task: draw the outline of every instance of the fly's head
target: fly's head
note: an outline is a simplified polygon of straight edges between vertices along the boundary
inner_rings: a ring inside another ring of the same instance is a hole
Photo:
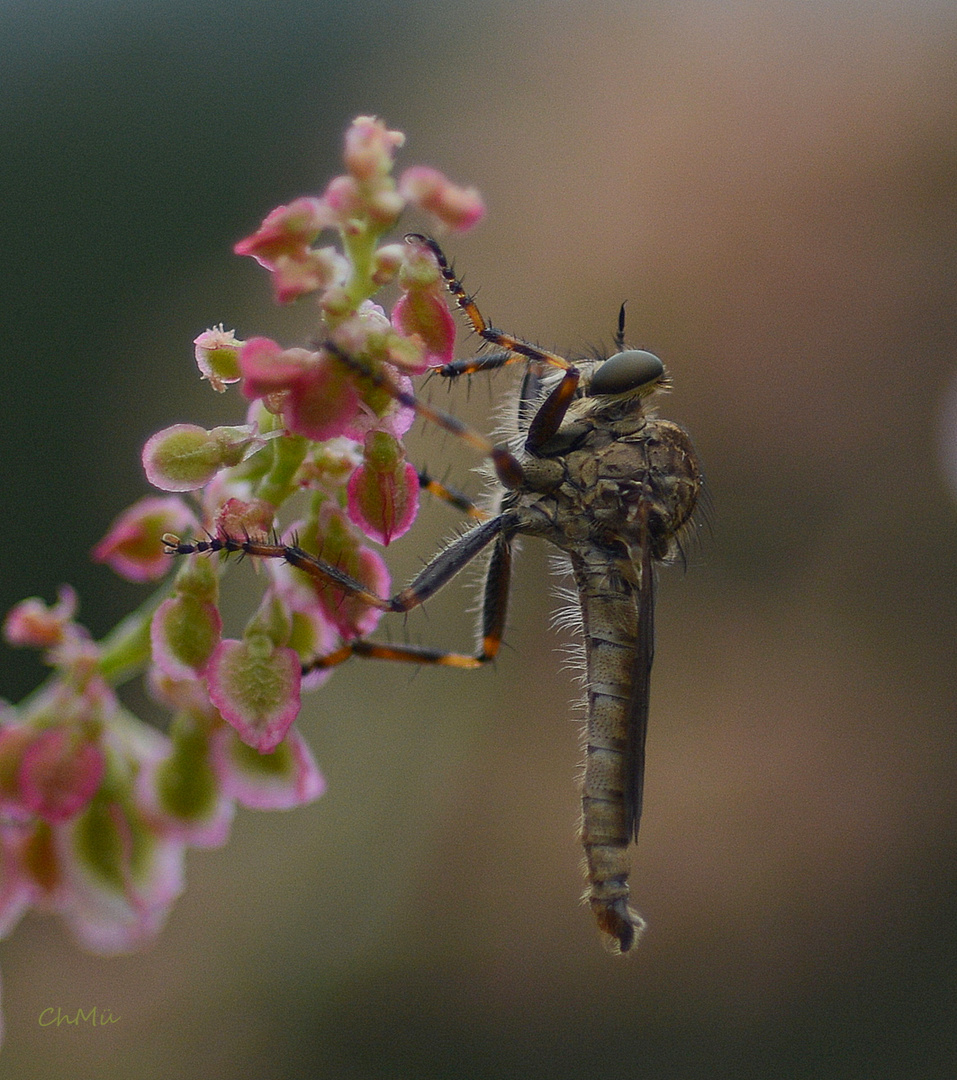
[[[618,352],[609,358],[580,363],[581,377],[576,401],[569,410],[569,416],[579,415],[615,419],[645,413],[651,397],[670,388],[670,381],[662,361],[650,351],[632,349]]]
[[[621,350],[608,358],[576,361],[575,368],[579,373],[579,382],[559,427],[551,436],[533,447],[527,443],[525,448],[537,457],[551,457],[564,454],[581,445],[585,440],[592,441],[596,432],[607,431],[612,439],[638,429],[653,412],[653,396],[670,388],[670,381],[662,361],[648,350]],[[540,377],[533,373],[526,377],[523,399],[529,403],[525,411],[526,426],[563,376],[561,372],[550,372]]]

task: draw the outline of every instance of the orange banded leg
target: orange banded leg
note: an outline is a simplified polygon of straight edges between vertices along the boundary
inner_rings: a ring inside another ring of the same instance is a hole
[[[476,653],[470,655],[410,644],[396,645],[373,642],[363,639],[345,643],[332,653],[313,660],[303,667],[305,671],[328,668],[339,664],[353,656],[418,664],[455,667],[461,669],[474,669],[494,660],[500,649],[506,618],[511,576],[511,536],[500,532],[494,546],[487,571],[482,612],[481,647]],[[402,593],[413,593],[415,582]],[[416,595],[417,604],[426,597]],[[429,571],[428,566],[421,577]]]
[[[435,369],[436,373],[442,377],[452,379],[465,375],[494,371],[516,361],[516,355],[509,350],[496,352],[484,353],[478,356],[466,359],[454,360]]]
[[[293,566],[308,565],[310,575],[322,584],[340,589],[346,594],[382,611],[392,611],[391,601],[380,597],[370,591],[360,582],[334,565],[304,551],[296,545],[284,545],[275,538],[271,541],[264,539],[229,537],[211,537],[207,540],[183,542],[173,534],[165,534],[162,539],[169,554],[174,555],[223,552],[227,554],[238,553],[248,556],[266,558],[284,558]]]
[[[433,496],[449,504],[467,516],[475,520],[486,520],[490,515],[480,508],[464,493],[452,488],[448,487],[435,479],[425,470],[419,470],[417,474],[421,490],[427,491]]]
[[[520,463],[507,449],[496,445],[490,440],[449,413],[436,409],[412,395],[397,388],[391,380],[341,349],[333,340],[323,342],[323,348],[346,367],[379,388],[383,389],[402,405],[460,439],[491,460],[498,476],[505,487],[512,489],[519,487],[524,479]]]
[[[169,533],[163,538],[169,552],[175,555],[212,552],[240,553],[258,558],[280,558],[307,574],[323,586],[332,586],[382,611],[405,613],[419,606],[438,591],[494,540],[495,545],[487,574],[483,612],[481,649],[471,656],[422,646],[382,644],[361,639],[344,643],[332,653],[309,662],[305,670],[337,666],[354,655],[405,662],[467,668],[479,667],[495,658],[500,646],[506,616],[511,564],[511,542],[516,522],[511,514],[505,513],[484,521],[460,537],[441,552],[403,589],[392,598],[386,599],[369,592],[361,583],[340,569],[294,545],[249,538],[225,537],[187,543]]]
[[[534,452],[558,431],[579,385],[580,374],[573,364],[565,358],[491,326],[481,313],[472,296],[466,293],[440,246],[434,239],[420,234],[411,233],[406,236],[407,242],[424,245],[435,257],[448,289],[476,332],[484,341],[498,346],[505,351],[477,357],[470,361],[454,361],[439,369],[440,374],[450,378],[462,375],[493,370],[520,359],[530,360],[539,365],[549,365],[564,371],[563,379],[552,391],[535,415],[529,427],[526,448]],[[619,328],[616,340],[624,334],[624,305],[619,315]]]
[[[467,294],[438,243],[433,239],[422,234],[410,233],[406,235],[406,242],[427,247],[436,259],[447,288],[477,334],[490,344],[496,345],[510,354],[508,359],[495,357],[494,362],[488,363],[480,357],[470,363],[459,362],[454,374],[468,374],[519,360],[523,358],[566,370],[571,366],[570,362],[559,355],[542,349],[523,339],[506,333],[490,325],[481,313],[473,297]]]

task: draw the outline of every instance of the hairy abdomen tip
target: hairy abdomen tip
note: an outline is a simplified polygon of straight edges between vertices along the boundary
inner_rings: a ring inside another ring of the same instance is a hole
[[[646,926],[645,922],[635,910],[629,907],[624,899],[620,898],[612,901],[591,899],[590,903],[600,930],[610,938],[610,944],[613,952],[623,954],[629,952],[638,941]]]

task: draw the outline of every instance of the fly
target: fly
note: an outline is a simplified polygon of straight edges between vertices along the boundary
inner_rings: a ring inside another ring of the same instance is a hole
[[[643,918],[629,905],[628,848],[637,838],[640,824],[653,650],[656,566],[674,561],[699,499],[703,481],[697,456],[685,429],[655,414],[654,397],[670,385],[663,363],[650,352],[624,348],[624,308],[620,311],[615,354],[608,359],[571,361],[490,326],[467,294],[435,240],[413,233],[407,239],[432,251],[451,294],[477,334],[498,350],[438,370],[448,378],[490,370],[522,359],[528,363],[518,407],[518,437],[510,448],[495,444],[452,417],[400,391],[329,341],[324,347],[364,376],[382,384],[399,401],[489,456],[501,486],[495,511],[444,549],[401,591],[390,599],[378,597],[345,572],[296,546],[248,538],[215,538],[190,544],[167,539],[171,552],[240,551],[255,557],[282,558],[318,581],[383,611],[406,612],[423,603],[485,549],[491,548],[485,579],[479,648],[472,656],[414,645],[389,645],[362,639],[344,642],[335,652],[308,663],[308,669],[333,666],[353,656],[474,669],[496,658],[506,622],[514,540],[521,535],[542,537],[568,556],[578,593],[585,658],[587,702],[586,757],[582,787],[581,839],[585,854],[587,885],[585,897],[614,951],[628,953],[644,928]],[[431,490],[464,508],[468,504],[433,481],[426,481]]]

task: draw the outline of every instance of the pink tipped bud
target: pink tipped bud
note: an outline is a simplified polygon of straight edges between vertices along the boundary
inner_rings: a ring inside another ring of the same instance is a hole
[[[331,246],[317,250],[309,250],[301,257],[282,257],[276,260],[273,282],[277,301],[283,304],[291,302],[306,294],[341,283],[348,272],[348,263]]]
[[[310,246],[322,230],[336,226],[341,215],[327,199],[301,198],[286,206],[280,206],[269,214],[257,232],[234,245],[235,254],[251,256],[275,275],[274,285],[278,301],[284,304],[342,278],[345,268],[344,260],[331,247],[315,251]]]
[[[398,244],[389,244],[381,247],[376,251],[373,261],[372,279],[375,284],[381,287],[391,283],[405,263],[407,249],[406,245]]]
[[[289,732],[284,740],[269,757],[256,753],[226,727],[216,733],[212,746],[213,761],[220,778],[223,791],[242,805],[252,808],[265,810],[288,809],[309,803],[319,797],[325,789],[325,782],[306,743],[294,729]]]
[[[269,213],[257,231],[234,245],[234,251],[237,255],[254,257],[266,269],[273,269],[277,259],[284,257],[299,257],[323,230],[333,224],[328,207],[320,199],[303,197],[290,204],[278,207]]]
[[[342,228],[353,218],[358,216],[361,212],[362,201],[359,186],[353,176],[337,176],[330,181],[322,197],[322,202],[338,226]]]
[[[445,287],[434,255],[424,247],[408,248],[406,263],[400,275],[400,284],[404,292],[392,311],[392,325],[406,335],[418,338],[424,345],[424,364],[433,368],[452,361],[455,343],[456,325],[447,304]]]
[[[350,174],[358,180],[367,182],[378,176],[387,175],[391,170],[395,150],[402,146],[405,140],[404,134],[397,131],[389,131],[381,121],[373,117],[363,116],[355,119],[345,135],[344,159]]]
[[[407,532],[415,518],[418,507],[419,482],[415,469],[405,461],[401,446],[388,432],[370,432],[365,441],[365,463],[354,472],[348,483],[348,511],[350,519],[369,537],[386,546],[393,540]]]
[[[210,699],[225,719],[236,731],[243,742],[262,753],[270,753],[282,741],[300,709],[301,663],[297,653],[289,647],[276,647],[265,634],[255,634],[243,641],[223,640],[214,652],[207,670]]]
[[[90,802],[99,787],[105,771],[105,762],[102,752],[94,745],[74,732],[58,729],[42,732],[23,753],[18,773],[18,782],[23,804],[43,819],[53,823],[65,821],[74,816]]]
[[[188,594],[169,598],[158,607],[151,620],[150,631],[153,661],[168,678],[179,680],[193,678],[203,673],[221,636],[222,620],[216,605]]]
[[[179,424],[163,430],[150,438],[144,447],[142,458],[148,481],[161,490],[178,492],[195,490],[208,484],[221,469],[235,466],[264,445],[264,441],[256,437],[254,428],[248,425],[216,428],[209,431],[192,424]]]
[[[394,182],[389,178],[388,185],[370,195],[367,200],[367,211],[372,222],[381,230],[391,227],[397,220],[405,206],[405,200],[394,188]]]
[[[242,343],[237,340],[233,331],[226,331],[220,325],[199,335],[194,341],[196,362],[202,375],[218,393],[225,392],[226,384],[237,382],[241,377],[238,360],[238,352]]]
[[[115,520],[108,533],[92,551],[94,561],[108,564],[115,572],[131,581],[141,582],[158,580],[169,570],[170,562],[162,538],[165,533],[181,534],[195,529],[199,526],[195,516],[181,499],[174,497],[148,497],[138,501]]]
[[[71,625],[77,609],[77,599],[75,591],[69,586],[61,586],[58,595],[58,603],[49,607],[39,598],[29,598],[16,605],[8,614],[4,622],[3,631],[5,640],[12,646],[26,646],[45,649],[60,644]]]
[[[405,199],[434,216],[453,231],[464,231],[473,227],[485,214],[484,202],[475,187],[463,188],[452,183],[438,170],[425,166],[414,166],[404,171],[399,181],[399,191]]]

